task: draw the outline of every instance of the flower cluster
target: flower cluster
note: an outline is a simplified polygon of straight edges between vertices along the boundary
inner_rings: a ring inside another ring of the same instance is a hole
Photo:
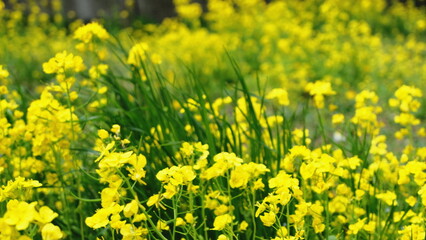
[[[420,124],[420,120],[415,116],[415,114],[421,106],[420,101],[416,98],[422,98],[422,91],[418,88],[410,86],[403,85],[395,91],[395,98],[391,98],[389,101],[389,104],[391,107],[399,109],[400,113],[393,118],[395,122],[402,126],[400,130],[395,133],[395,138],[401,139],[405,136],[413,133],[410,133],[411,128]]]
[[[33,202],[29,203],[23,199],[31,200],[32,195],[27,193],[34,188],[43,186],[36,180],[26,179],[19,177],[13,181],[9,181],[8,184],[0,189],[0,202],[7,201],[5,213],[0,219],[0,224],[2,228],[0,231],[0,237],[3,239],[31,239],[38,231],[44,240],[55,240],[62,239],[64,235],[60,228],[51,222],[59,215],[47,206],[38,206],[38,202]],[[23,234],[26,230],[33,229],[33,230]]]
[[[0,239],[138,239],[264,239],[285,240],[308,239],[424,239],[426,199],[426,153],[422,83],[425,69],[425,13],[409,4],[365,0],[353,2],[333,0],[313,1],[210,0],[204,5],[188,0],[174,0],[177,16],[166,19],[160,24],[129,23],[129,27],[115,31],[114,38],[99,22],[63,21],[60,1],[8,1],[7,8],[0,2],[0,37],[0,63],[7,62],[8,66],[0,65]],[[125,23],[135,5],[135,0],[126,0],[119,15]],[[75,47],[81,52],[77,56],[69,50]],[[39,80],[47,83],[37,87]],[[27,83],[23,79],[37,79]]]

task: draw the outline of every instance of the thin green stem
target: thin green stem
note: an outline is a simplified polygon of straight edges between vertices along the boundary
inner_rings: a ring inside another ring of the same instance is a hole
[[[83,240],[85,239],[84,227],[85,225],[83,217],[83,201],[79,200],[82,199],[81,194],[81,177],[79,176],[73,176],[76,178],[77,186],[78,205],[77,207],[79,215],[80,228],[81,238]],[[72,137],[72,141],[75,141],[76,138],[74,128],[74,121],[70,91],[70,87],[66,78],[65,77],[66,88],[67,104],[69,109],[70,117],[71,131]],[[77,170],[79,168],[78,167],[75,159],[74,154],[71,154],[73,168]]]
[[[128,189],[132,195],[138,202],[139,209],[144,213],[147,218],[148,223],[150,224],[153,229],[154,232],[163,240],[168,240],[164,236],[158,229],[156,225],[149,216],[149,215],[146,211],[144,206],[138,201],[138,197],[132,186],[132,184],[130,184],[129,180],[118,168],[117,171],[128,187]]]

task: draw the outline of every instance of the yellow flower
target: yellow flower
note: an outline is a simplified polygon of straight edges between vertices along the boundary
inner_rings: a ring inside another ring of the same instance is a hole
[[[355,192],[356,198],[357,200],[361,200],[364,196],[365,195],[365,191],[360,189],[357,189]]]
[[[224,215],[217,216],[215,219],[213,224],[214,226],[213,230],[223,230],[228,224],[232,223],[232,216],[228,214],[222,214]]]
[[[162,170],[157,173],[156,178],[162,182],[164,183],[168,183],[174,186],[185,185],[190,183],[196,176],[191,166],[184,166],[180,167],[176,166],[172,166],[171,168],[167,168]]]
[[[395,98],[389,99],[389,103],[391,107],[399,107],[400,111],[405,112],[415,112],[419,109],[420,105],[419,101],[414,98],[418,97],[422,97],[423,96],[422,91],[418,88],[410,86],[404,85],[403,85],[395,91]]]
[[[264,97],[267,99],[276,99],[280,105],[284,106],[288,106],[290,103],[287,90],[286,90],[282,88],[274,88]]]
[[[249,172],[245,169],[242,167],[239,166],[232,170],[230,177],[229,184],[231,188],[245,188],[250,178],[251,177]]]
[[[310,215],[317,218],[321,218],[323,216],[321,215],[324,210],[324,207],[318,202],[315,203],[309,206],[308,210]]]
[[[85,43],[90,43],[88,42],[92,41],[93,37],[97,37],[99,39],[104,40],[109,38],[109,34],[108,33],[103,26],[96,22],[92,22],[92,23],[87,24],[78,28],[74,33],[74,38],[80,40]]]
[[[127,151],[129,152],[113,152],[104,156],[102,160],[99,163],[99,168],[106,168],[111,167],[115,168],[116,167],[120,167],[129,162],[132,158],[134,156],[132,151]]]
[[[343,196],[336,196],[330,201],[329,206],[329,211],[332,213],[339,212],[337,213],[342,213],[346,212],[346,208],[350,202],[350,201],[347,197]]]
[[[35,218],[37,221],[43,224],[49,223],[59,215],[53,211],[53,210],[46,206],[42,206],[39,210],[39,211]]]
[[[108,209],[102,208],[98,210],[97,211],[93,216],[89,217],[87,217],[85,221],[86,225],[94,229],[104,227],[109,223],[109,219],[108,219],[111,214],[111,213]]]
[[[311,142],[311,140],[309,137],[309,129],[305,129],[304,132],[302,129],[296,128],[292,133],[293,141],[297,144],[303,144],[303,140],[308,146]],[[301,146],[295,146],[296,148]],[[305,146],[302,147],[306,148]],[[309,152],[304,152],[307,153]]]
[[[371,234],[374,233],[375,229],[376,231],[376,224],[378,224],[374,221],[369,221],[368,223],[364,225],[363,229],[367,231],[367,232]]]
[[[147,219],[147,215],[146,215],[143,213],[139,214],[134,215],[133,220],[131,221],[135,222],[146,221]]]
[[[284,238],[288,235],[288,231],[287,227],[281,226],[283,227],[280,227],[277,231],[277,233],[276,233],[278,237],[283,238]]]
[[[16,229],[19,230],[24,230],[28,228],[29,224],[33,221],[37,214],[35,207],[38,204],[35,202],[30,203],[25,202],[21,202],[17,200],[10,200],[7,204],[7,208],[6,212],[3,217],[5,222],[9,225],[15,225]]]
[[[253,185],[253,189],[256,190],[263,189],[265,186],[262,180],[262,178],[258,178],[254,183]]]
[[[42,239],[45,240],[57,240],[63,238],[63,234],[59,227],[51,223],[47,223],[49,224],[44,225],[42,229]]]
[[[423,226],[415,224],[411,224],[413,225],[406,226],[401,230],[400,230],[397,232],[401,235],[400,238],[402,240],[423,240],[425,237],[425,229]]]
[[[300,168],[300,173],[303,179],[305,179],[305,180],[310,178],[314,175],[316,168],[314,164],[308,164],[302,163],[301,167]]]
[[[126,239],[124,240],[141,239],[137,237],[140,236],[144,233],[144,229],[142,227],[138,227],[138,228],[131,224],[126,224],[120,229],[120,233],[123,237],[123,240]]]
[[[195,223],[195,219],[192,213],[186,213],[184,219],[185,217],[185,221],[190,224],[191,224]]]
[[[424,127],[420,128],[417,132],[417,135],[421,137],[426,137],[426,128]]]
[[[422,186],[422,187],[418,192],[418,193],[420,196],[421,197],[423,206],[426,206],[426,184]]]
[[[106,74],[109,67],[105,64],[98,64],[100,65],[92,66],[89,70],[89,75],[91,79],[95,80],[101,77],[101,76]],[[107,88],[105,87],[106,89],[101,90],[103,91],[98,91],[99,94],[102,94],[106,92]]]
[[[394,119],[395,123],[399,123],[400,125],[405,126],[414,125],[412,126],[418,125],[420,124],[420,120],[416,118],[413,114],[407,113],[400,113],[400,114],[394,117]]]
[[[334,114],[332,117],[332,123],[335,124],[339,124],[343,122],[344,122],[344,115],[339,113],[340,114]]]
[[[120,125],[116,124],[114,124],[110,130],[112,132],[118,135],[119,134],[121,129]]]
[[[183,218],[180,217],[176,218],[176,220],[175,225],[178,226],[182,226],[186,224],[185,220]]]
[[[229,183],[232,188],[244,188],[247,186],[248,182],[254,178],[256,178],[262,174],[263,174],[270,171],[266,166],[262,164],[258,164],[251,162],[249,163],[236,166],[231,172],[230,181]]]
[[[229,206],[224,204],[222,204],[218,205],[218,206],[214,208],[214,214],[218,216],[221,215],[222,215],[228,212],[233,209],[233,206]]]
[[[130,176],[132,180],[137,181],[142,184],[146,184],[143,180],[142,182],[142,178],[144,178],[146,174],[146,172],[144,169],[144,168],[146,165],[147,161],[145,156],[141,154],[137,155],[138,156],[133,155],[129,160],[129,164],[132,166],[126,168],[129,172],[129,176]]]
[[[248,226],[249,226],[247,222],[243,220],[240,224],[238,228],[239,231],[243,231],[247,230]]]
[[[176,4],[176,10],[179,16],[185,19],[196,19],[200,17],[202,13],[202,6],[198,3],[188,3],[184,4]],[[176,1],[174,2],[178,2],[180,1]]]
[[[417,200],[417,198],[413,196],[411,196],[405,199],[405,200],[407,204],[411,207],[412,207],[416,204]]]
[[[195,150],[194,146],[187,142],[184,142],[179,150],[181,154],[185,157],[190,157],[194,154],[194,150]]]
[[[322,223],[324,222],[322,218],[316,218],[314,217],[312,225],[313,225],[315,233],[320,233],[324,231],[325,229],[325,224]]]
[[[264,213],[264,214],[260,216],[260,218],[263,224],[268,227],[272,226],[276,221],[276,214],[274,212],[270,212],[268,213]]]
[[[3,65],[0,65],[0,80],[3,79],[7,78],[9,76],[9,72],[5,69]]]
[[[149,198],[146,204],[147,204],[148,207],[155,205],[158,209],[160,207],[164,209],[166,208],[161,204],[161,200],[163,199],[162,195],[158,194],[156,194],[149,197]]]
[[[99,129],[97,133],[98,135],[101,139],[105,139],[109,137],[109,133],[105,130],[103,129]]]
[[[141,61],[143,61],[146,59],[146,55],[149,48],[147,43],[142,42],[135,45],[130,49],[129,54],[127,61],[127,62],[129,65],[140,66]]]
[[[217,240],[229,240],[229,239],[226,235],[222,234],[218,236],[220,237],[217,238]]]
[[[116,188],[106,188],[102,190],[101,195],[101,204],[104,208],[108,207],[112,205],[117,201],[119,200],[119,194]]]
[[[121,217],[120,214],[114,214],[110,217],[110,221],[109,223],[111,227],[111,228],[116,229],[121,229],[126,223],[126,221],[121,221]]]
[[[326,81],[317,81],[313,83],[308,83],[305,87],[305,91],[309,93],[314,99],[314,103],[317,108],[323,108],[324,106],[324,96],[331,95],[335,95],[336,93],[333,89],[332,91],[331,83]]]
[[[167,199],[171,199],[175,194],[177,194],[178,189],[177,186],[176,186],[172,184],[166,184],[164,187],[165,191],[162,196]]]
[[[353,157],[349,158],[348,157],[347,161],[350,169],[355,170],[361,163],[363,161],[356,156]]]
[[[386,191],[385,193],[378,194],[377,193],[376,198],[384,201],[387,205],[391,206],[396,204],[395,199],[396,201],[396,195],[395,193],[390,191]]]
[[[152,196],[148,199],[147,204],[148,208],[149,207],[153,205],[158,203],[160,200],[160,194],[156,194]]]
[[[367,219],[360,219],[356,222],[357,223],[351,224],[349,226],[348,234],[354,235],[358,234],[359,231],[364,227],[365,223],[365,220]]]
[[[220,176],[224,175],[227,170],[234,167],[241,165],[243,161],[243,160],[235,155],[235,153],[221,152],[223,153],[216,154],[213,159],[215,162],[212,166],[204,171],[201,177],[207,179],[207,180]]]
[[[160,230],[166,230],[166,231],[170,229],[170,228],[165,221],[161,220],[158,220],[157,224],[157,228]]]
[[[43,63],[43,71],[48,74],[55,73],[60,74],[64,74],[67,70],[71,70],[75,72],[79,72],[84,71],[85,67],[83,63],[83,59],[79,56],[75,56],[72,54],[68,54],[66,50],[62,52],[57,54],[47,62]]]
[[[192,166],[183,166],[179,168],[178,174],[182,175],[178,178],[182,180],[180,181],[182,182],[178,181],[179,184],[187,184],[196,178],[196,175],[194,171],[193,170]],[[174,177],[173,175],[173,179],[176,179],[175,175]]]
[[[136,200],[132,200],[130,203],[126,204],[126,205],[123,210],[123,212],[124,216],[128,218],[136,214],[137,214],[139,208],[138,203]]]

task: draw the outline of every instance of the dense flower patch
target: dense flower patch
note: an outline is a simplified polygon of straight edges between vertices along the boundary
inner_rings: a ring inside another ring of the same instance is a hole
[[[1,58],[0,73],[0,239],[11,239],[276,239],[424,239],[426,206],[426,134],[425,87],[426,72],[425,13],[411,6],[394,3],[359,1],[352,3],[341,1],[284,1],[210,0],[204,13],[200,4],[187,1],[175,1],[178,15],[157,25],[148,24],[111,33],[98,21],[86,24],[76,21],[65,28],[62,15],[56,14],[52,20],[31,2],[30,14],[24,18],[25,6],[12,1],[13,8],[4,9],[0,0],[1,41],[11,48],[0,51],[17,55]],[[34,47],[48,42],[51,49],[34,49],[36,57],[32,59],[18,44],[29,41],[32,33]],[[16,74],[31,61],[39,63],[27,75]],[[59,10],[60,1],[52,1]],[[138,40],[129,40],[128,33]]]

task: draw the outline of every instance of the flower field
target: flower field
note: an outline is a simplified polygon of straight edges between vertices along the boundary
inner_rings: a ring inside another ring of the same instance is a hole
[[[140,20],[130,13],[136,2],[128,0],[115,16],[85,21],[75,18],[76,12],[64,12],[60,0],[0,2],[0,239],[20,240],[35,239],[51,240],[64,239],[200,239],[267,239],[280,240],[313,239],[326,240],[349,239],[383,239],[424,240],[426,231],[426,9],[411,2],[361,0],[357,1],[322,0],[291,1],[233,0],[207,0],[204,5],[186,0],[174,0],[177,15],[155,24]]]

